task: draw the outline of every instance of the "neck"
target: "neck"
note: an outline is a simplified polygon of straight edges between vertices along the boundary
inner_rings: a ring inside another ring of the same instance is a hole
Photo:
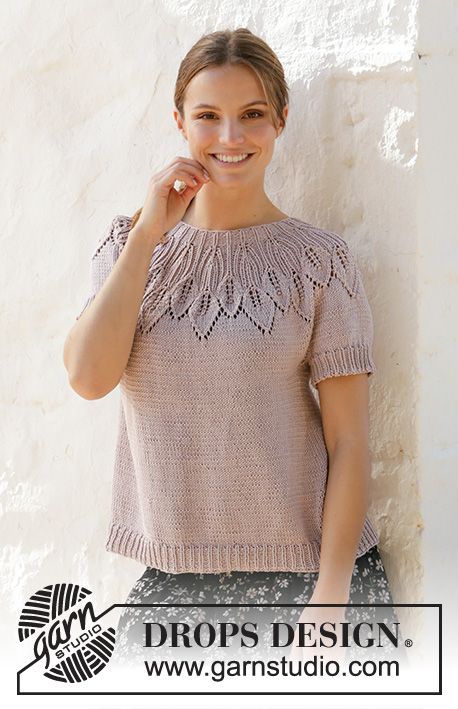
[[[182,218],[187,223],[198,228],[212,230],[236,229],[275,221],[289,216],[280,211],[267,197],[264,193],[251,200],[249,194],[244,194],[243,199],[241,199],[239,190],[236,196],[225,194],[222,200],[220,191],[217,199],[211,196],[210,191],[205,192],[211,185],[205,185],[191,202]]]

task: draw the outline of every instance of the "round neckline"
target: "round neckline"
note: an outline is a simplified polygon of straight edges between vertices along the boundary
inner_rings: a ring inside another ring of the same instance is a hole
[[[294,218],[289,216],[278,220],[256,225],[247,226],[234,229],[230,229],[214,230],[196,227],[182,220],[178,221],[176,227],[185,227],[189,233],[196,234],[204,233],[205,234],[218,236],[227,234],[232,235],[243,233],[249,233],[260,229],[264,229],[267,227],[274,227],[277,225],[285,224],[291,222]]]

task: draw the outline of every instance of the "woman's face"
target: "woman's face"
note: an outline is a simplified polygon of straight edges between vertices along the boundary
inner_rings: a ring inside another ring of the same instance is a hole
[[[272,157],[276,138],[282,130],[274,127],[271,112],[266,103],[266,98],[261,85],[255,73],[244,65],[225,65],[202,70],[192,79],[187,88],[184,104],[184,118],[183,123],[178,113],[174,112],[175,120],[187,139],[191,157],[201,163],[209,173],[214,184],[237,187],[247,181],[252,182],[264,179],[264,172]],[[221,163],[213,155],[239,155],[245,153],[252,154],[242,163]],[[283,111],[286,120],[287,106]]]

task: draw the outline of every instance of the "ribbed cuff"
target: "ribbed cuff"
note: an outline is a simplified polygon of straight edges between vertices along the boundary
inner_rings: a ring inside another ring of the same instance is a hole
[[[364,344],[341,347],[331,351],[326,351],[316,354],[310,362],[311,375],[310,380],[314,387],[320,381],[327,378],[362,373],[368,373],[369,375],[377,371],[371,352],[369,345]]]

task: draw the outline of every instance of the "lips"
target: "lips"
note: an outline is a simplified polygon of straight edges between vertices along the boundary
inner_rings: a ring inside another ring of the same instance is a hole
[[[254,153],[248,153],[246,158],[242,160],[236,161],[223,161],[219,160],[216,156],[216,154],[210,154],[211,157],[220,165],[236,165],[243,164],[246,162],[248,162],[251,157]],[[236,155],[235,154],[231,157],[235,157]]]

